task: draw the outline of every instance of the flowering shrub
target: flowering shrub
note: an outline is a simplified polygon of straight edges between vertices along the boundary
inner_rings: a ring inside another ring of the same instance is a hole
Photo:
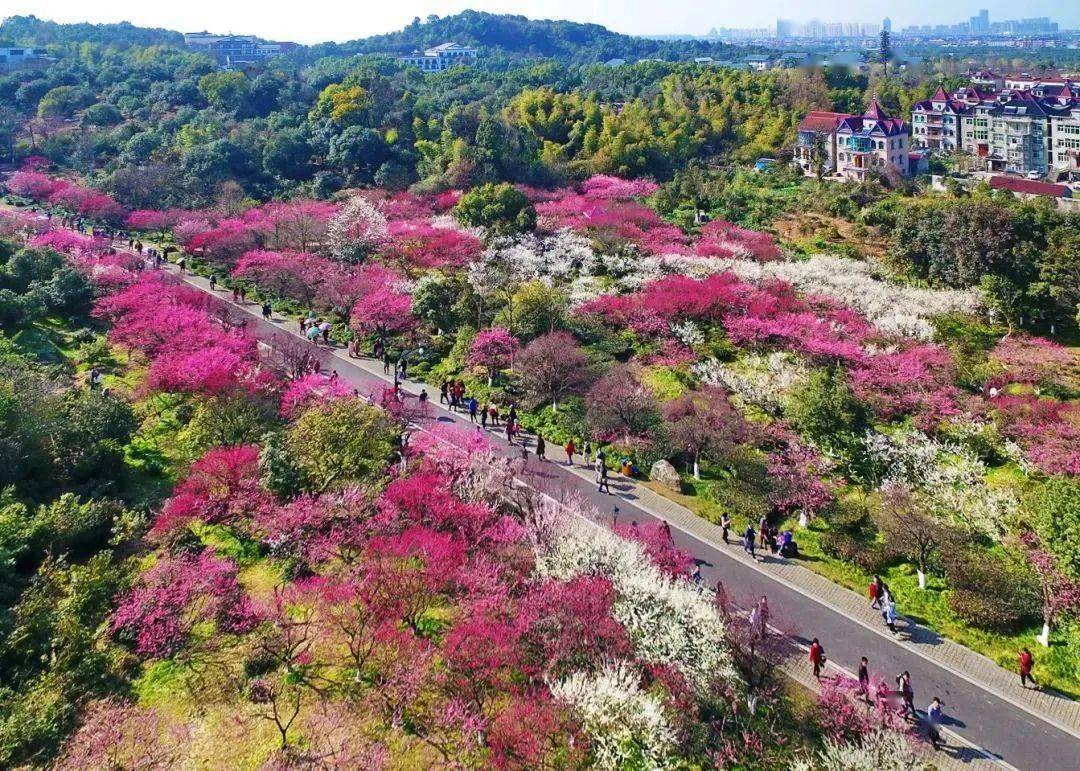
[[[489,385],[493,382],[496,373],[511,364],[513,355],[519,346],[519,341],[506,329],[502,327],[491,327],[478,333],[470,346],[469,363],[475,366],[482,367],[487,373]]]
[[[935,508],[951,515],[963,526],[997,537],[1005,531],[1006,522],[1019,503],[1016,495],[1008,488],[987,485],[985,464],[970,450],[952,442],[935,440],[917,429],[896,431],[890,435],[870,431],[863,440],[871,464],[877,467],[882,484],[895,483],[914,487],[935,503]]]
[[[700,256],[732,258],[737,257],[750,258],[765,262],[783,259],[783,255],[772,237],[768,234],[739,227],[723,220],[713,220],[702,227],[700,238],[695,245],[695,253]]]
[[[989,401],[992,415],[999,425],[1003,435],[1017,442],[1030,462],[1046,474],[1080,474],[1080,406],[1052,399],[1018,395],[1014,396],[1000,396]]]
[[[565,703],[579,719],[585,732],[590,738],[594,764],[600,768],[644,767],[661,768],[670,764],[676,737],[664,713],[663,705],[654,697],[641,689],[641,676],[627,662],[615,662],[594,673],[580,672],[548,684],[556,701]]]
[[[259,622],[250,600],[236,581],[236,567],[232,562],[217,558],[207,550],[196,556],[160,557],[152,567],[140,576],[138,583],[121,601],[111,620],[111,632],[118,639],[131,643],[136,653],[149,658],[166,657],[178,652],[189,639],[197,625],[205,621],[213,621],[221,632],[240,634],[251,630]]]
[[[600,575],[611,580],[617,595],[613,615],[627,630],[638,656],[648,662],[673,666],[699,691],[718,679],[732,683],[737,679],[724,644],[724,625],[712,602],[689,582],[668,576],[650,560],[643,546],[627,540],[590,523],[575,519],[565,521],[551,541],[543,545],[537,556],[537,568],[541,575],[567,580],[579,575]]]
[[[319,373],[311,373],[290,381],[282,392],[280,404],[280,412],[283,417],[295,417],[313,403],[318,403],[353,396],[353,390],[345,381]]]
[[[383,256],[420,268],[434,268],[461,267],[473,261],[483,249],[483,243],[480,238],[456,228],[437,227],[424,221],[396,220],[389,223],[387,244],[382,251]]]
[[[745,403],[756,406],[774,417],[781,416],[787,395],[807,381],[808,369],[800,358],[787,353],[778,351],[766,354],[749,353],[732,364],[723,363],[713,358],[703,360],[694,365],[693,372],[707,384],[723,387]]]
[[[973,314],[980,309],[979,295],[974,290],[935,290],[921,289],[889,282],[878,276],[872,263],[816,254],[807,260],[762,262],[734,259],[719,261],[715,270],[730,270],[744,280],[759,283],[772,279],[786,282],[805,294],[827,296],[862,313],[885,335],[927,341],[933,337],[934,331],[930,321],[933,317],[954,313]]]
[[[177,487],[154,524],[153,531],[159,533],[167,532],[196,520],[208,523],[232,523],[251,516],[269,501],[268,495],[260,488],[258,463],[260,451],[254,445],[216,447],[208,451],[192,465],[186,477]]]

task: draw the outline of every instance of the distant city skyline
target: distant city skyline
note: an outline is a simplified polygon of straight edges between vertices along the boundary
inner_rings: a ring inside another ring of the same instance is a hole
[[[1058,0],[1030,0],[1022,4],[1004,0],[978,0],[942,3],[938,0],[873,0],[854,6],[837,2],[820,2],[809,6],[800,0],[760,0],[750,5],[732,0],[704,4],[697,0],[594,0],[586,5],[576,0],[418,0],[414,2],[341,4],[340,0],[308,0],[299,6],[240,0],[228,3],[206,0],[150,4],[140,0],[108,0],[89,6],[82,0],[9,0],[4,14],[19,15],[31,14],[61,22],[108,22],[129,21],[136,25],[163,27],[183,32],[203,30],[255,34],[268,39],[294,40],[306,44],[328,41],[344,41],[397,30],[407,25],[414,16],[451,15],[467,9],[601,24],[617,32],[639,35],[706,34],[711,28],[775,28],[777,18],[806,22],[879,24],[889,16],[894,33],[912,25],[959,24],[986,8],[992,20],[1014,19],[1047,16],[1063,29],[1080,29],[1080,3],[1063,3]]]

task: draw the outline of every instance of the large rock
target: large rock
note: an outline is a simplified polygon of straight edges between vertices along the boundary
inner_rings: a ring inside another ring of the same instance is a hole
[[[659,460],[652,464],[650,471],[650,479],[675,492],[682,492],[682,480],[680,475],[671,463],[666,460]]]

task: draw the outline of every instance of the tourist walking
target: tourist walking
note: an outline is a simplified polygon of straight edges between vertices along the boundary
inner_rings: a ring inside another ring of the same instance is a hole
[[[896,619],[896,612],[895,603],[889,591],[886,588],[882,601],[882,614],[884,622],[892,633],[896,634],[896,629],[895,625]]]
[[[727,544],[729,540],[729,532],[731,525],[731,516],[725,512],[721,516],[721,521],[722,535],[724,543]]]
[[[211,291],[215,291],[217,283],[217,278],[215,273],[212,273],[209,278],[209,283]]]
[[[939,728],[943,715],[943,703],[936,695],[926,710],[926,720],[928,737],[935,751],[939,750],[944,744]]]
[[[480,406],[479,410],[481,425],[482,429],[486,430],[488,421],[488,408],[486,404]]]
[[[542,435],[538,433],[536,443],[536,454],[538,459],[542,461],[546,460],[546,443]]]
[[[599,475],[598,492],[606,491],[607,494],[611,494],[609,479],[609,472],[606,464],[602,459],[598,459],[598,471]]]
[[[816,679],[820,679],[820,672],[826,661],[824,650],[818,639],[819,638],[813,638],[809,651],[809,660],[813,667],[813,674]]]
[[[880,576],[875,575],[868,587],[868,595],[871,601],[870,608],[881,610],[881,597],[884,587]]]
[[[1033,655],[1027,647],[1024,647],[1019,654],[1018,659],[1020,679],[1023,688],[1027,688],[1027,681],[1030,681],[1036,689],[1041,689],[1033,676],[1032,672],[1034,661]]]
[[[767,518],[764,516],[760,518],[758,526],[758,532],[760,544],[760,547],[764,549],[768,546],[768,534],[769,530]]]
[[[755,534],[753,525],[749,522],[743,534],[743,545],[744,551],[748,553],[752,558],[756,559],[755,548]]]
[[[470,397],[468,404],[469,415],[471,423],[476,423],[477,419],[477,414],[479,406],[477,399],[474,397]]]
[[[573,456],[576,450],[575,444],[572,438],[567,441],[567,442],[564,448],[567,456],[567,461],[566,466],[573,466]]]
[[[270,302],[265,302],[262,306],[262,317],[267,321],[271,320],[272,314],[272,310]]]
[[[449,403],[449,380],[444,379],[440,386],[440,404]]]
[[[866,656],[861,657],[857,675],[859,683],[859,692],[866,699],[867,703],[871,703],[870,690],[870,680],[868,668],[868,660]]]
[[[906,670],[896,677],[896,681],[903,703],[903,710],[902,715],[906,717],[910,715],[917,718],[917,712],[914,706],[914,693],[909,672]]]

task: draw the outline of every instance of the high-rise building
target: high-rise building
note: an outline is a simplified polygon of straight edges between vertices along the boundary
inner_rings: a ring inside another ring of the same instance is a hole
[[[892,29],[892,23],[890,17],[884,17],[882,24],[882,30],[886,31],[891,33]]]

